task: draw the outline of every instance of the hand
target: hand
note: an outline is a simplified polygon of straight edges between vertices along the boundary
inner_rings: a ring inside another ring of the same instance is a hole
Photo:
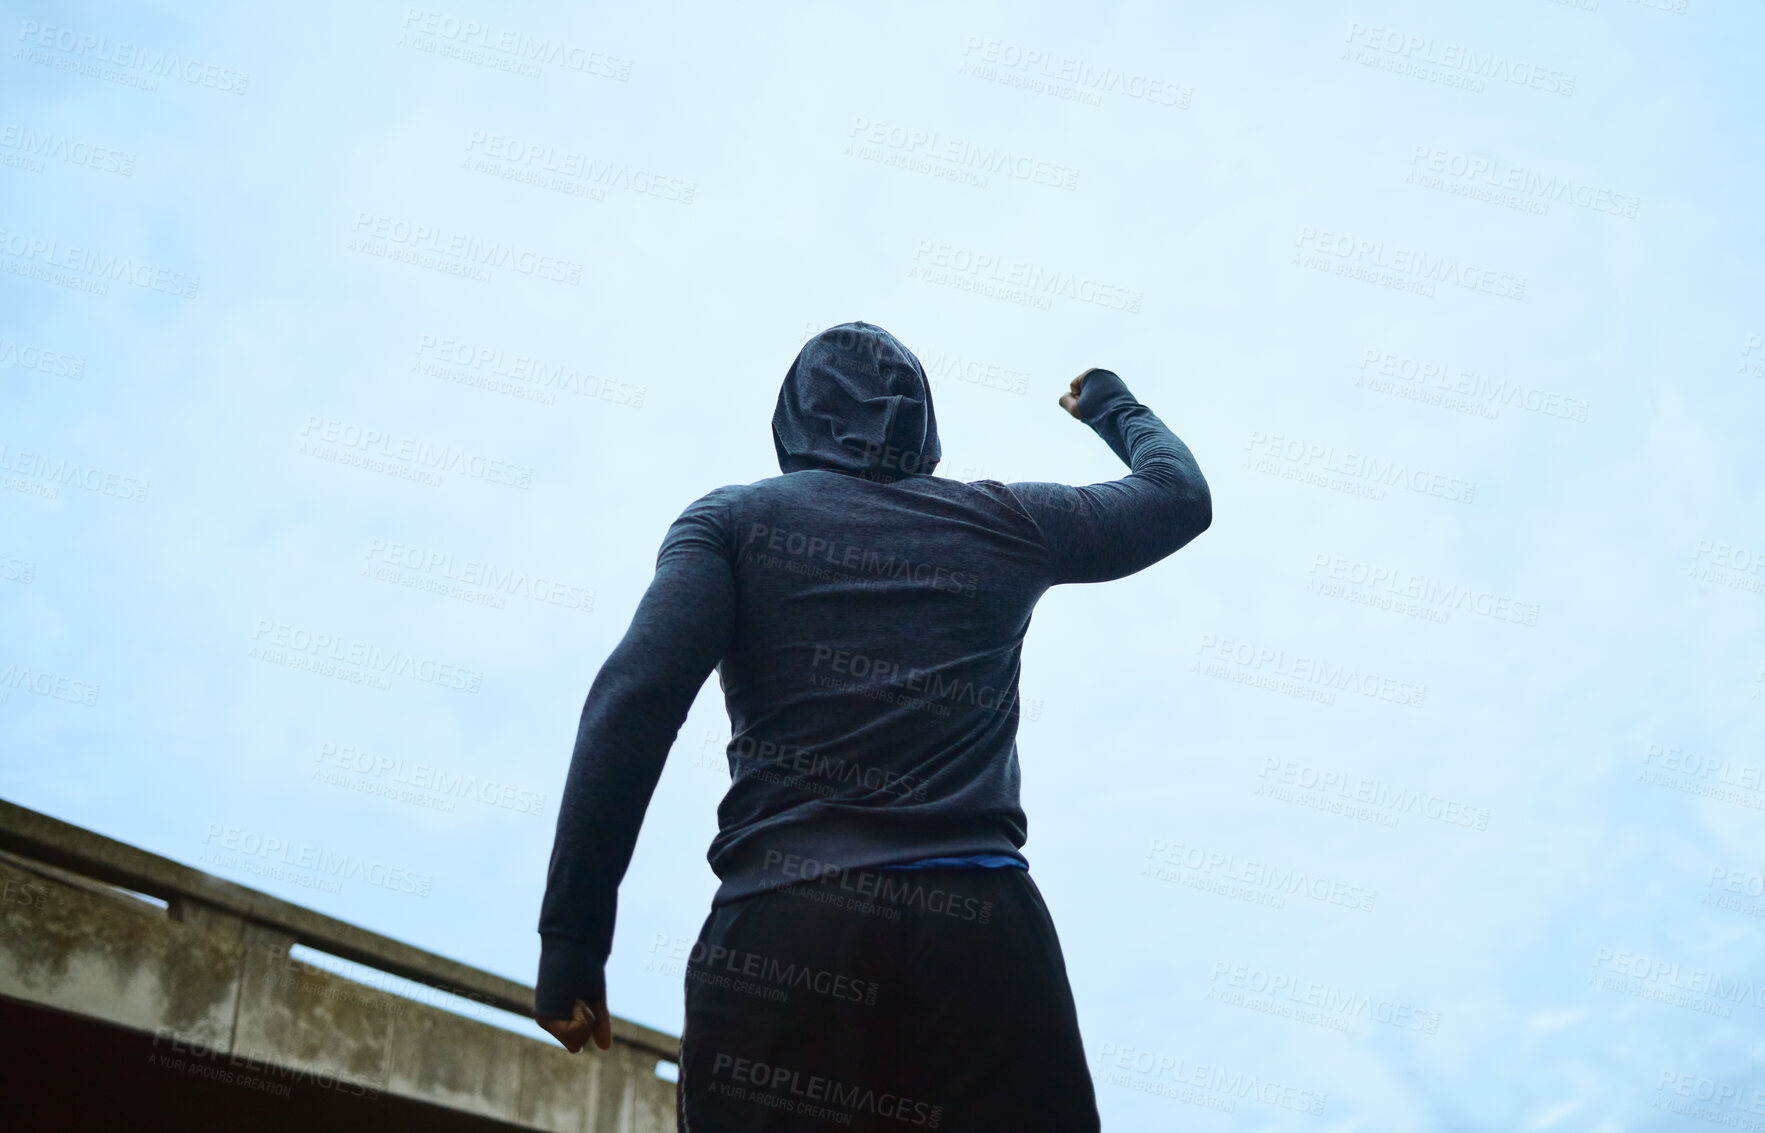
[[[572,1019],[537,1018],[536,1022],[572,1054],[579,1053],[591,1036],[599,1050],[610,1050],[612,1043],[611,1018],[604,998],[592,1007],[581,999],[575,1001]]]
[[[1073,418],[1079,418],[1078,399],[1085,379],[1098,368],[1091,367],[1073,379],[1070,384],[1070,392],[1060,395],[1059,403]]]

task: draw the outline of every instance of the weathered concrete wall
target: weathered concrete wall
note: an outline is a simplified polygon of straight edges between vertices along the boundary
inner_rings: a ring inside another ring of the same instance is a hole
[[[294,935],[191,897],[173,895],[164,909],[67,870],[11,853],[0,853],[0,994],[158,1035],[170,1049],[310,1072],[312,1079],[360,1099],[366,1123],[379,1094],[398,1095],[536,1129],[601,1133],[661,1133],[674,1128],[675,1085],[655,1075],[660,1036],[620,1021],[613,1050],[572,1056],[535,1031],[533,1039],[355,981],[290,958]],[[640,1043],[617,1037],[619,1028],[645,1036]]]

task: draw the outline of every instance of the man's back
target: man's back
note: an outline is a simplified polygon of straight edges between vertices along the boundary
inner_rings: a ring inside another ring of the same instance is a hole
[[[1078,489],[1052,484],[965,483],[923,474],[885,482],[839,469],[800,471],[711,493],[691,520],[723,541],[736,585],[734,632],[719,669],[732,731],[728,752],[732,778],[709,857],[722,882],[716,903],[813,876],[815,871],[976,854],[1017,855],[1027,836],[1016,748],[1021,650],[1035,604],[1046,590],[1083,568],[1111,575],[1183,538],[1181,499],[1148,490],[1110,512]],[[1080,564],[1062,549],[1077,542],[1091,551]]]
[[[717,902],[801,878],[799,858],[844,868],[977,853],[1016,853],[1026,836],[1015,747],[1020,653],[1033,606],[1048,584],[1042,540],[1032,519],[1001,485],[915,476],[888,484],[832,470],[797,472],[727,492],[737,604],[733,641],[719,671],[731,722],[731,787],[719,809],[720,832],[709,854],[723,883]]]
[[[1208,488],[1186,446],[1108,370],[1087,371],[1061,403],[1098,433],[1133,471],[1118,480],[1082,487],[1043,483],[959,482],[932,476],[941,454],[929,385],[916,357],[882,329],[855,322],[830,329],[804,346],[782,386],[772,428],[782,476],[712,490],[681,513],[663,540],[654,577],[624,638],[604,663],[585,704],[563,796],[540,924],[543,944],[535,1012],[567,1019],[574,1000],[602,1000],[617,892],[666,754],[708,673],[719,670],[732,725],[731,782],[708,858],[720,879],[718,906],[828,873],[974,855],[1018,860],[1026,837],[1015,745],[1020,648],[1036,601],[1053,584],[1112,580],[1145,568],[1195,538],[1212,520]]]

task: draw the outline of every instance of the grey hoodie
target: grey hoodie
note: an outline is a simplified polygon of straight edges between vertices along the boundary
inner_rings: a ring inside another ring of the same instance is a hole
[[[1178,550],[1211,524],[1210,490],[1187,447],[1108,370],[1092,370],[1079,395],[1079,415],[1132,469],[1122,479],[1083,487],[1046,483],[961,482],[933,476],[941,455],[931,391],[917,357],[883,329],[858,321],[828,329],[804,345],[785,377],[771,425],[782,476],[714,489],[685,509],[664,537],[653,578],[622,641],[608,657],[588,692],[564,789],[539,923],[542,945],[535,1009],[540,1017],[569,1018],[574,999],[602,999],[618,889],[667,754],[704,680],[716,668],[732,726],[727,755],[731,778],[707,858],[721,881],[713,905],[839,871],[982,853],[1017,857],[1027,838],[1016,746],[1020,652],[1035,603],[1053,584],[1109,581],[1139,571]]]

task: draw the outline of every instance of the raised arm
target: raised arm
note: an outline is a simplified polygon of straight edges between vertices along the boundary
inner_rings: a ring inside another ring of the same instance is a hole
[[[1108,581],[1132,574],[1175,552],[1209,527],[1212,515],[1210,490],[1189,449],[1149,408],[1137,401],[1114,371],[1092,368],[1072,381],[1071,391],[1059,399],[1067,411],[1090,426],[1132,470],[1118,480],[1079,487],[1043,482],[1021,482],[1008,485],[1043,532],[1051,558],[1052,584]]]
[[[595,1005],[605,999],[604,965],[612,944],[618,886],[628,868],[641,823],[669,751],[702,684],[723,657],[733,631],[736,596],[726,502],[719,489],[696,501],[671,525],[658,554],[655,574],[622,640],[604,662],[587,695],[563,792],[539,922],[542,946],[535,1001],[536,1017],[569,1020],[576,999]]]

